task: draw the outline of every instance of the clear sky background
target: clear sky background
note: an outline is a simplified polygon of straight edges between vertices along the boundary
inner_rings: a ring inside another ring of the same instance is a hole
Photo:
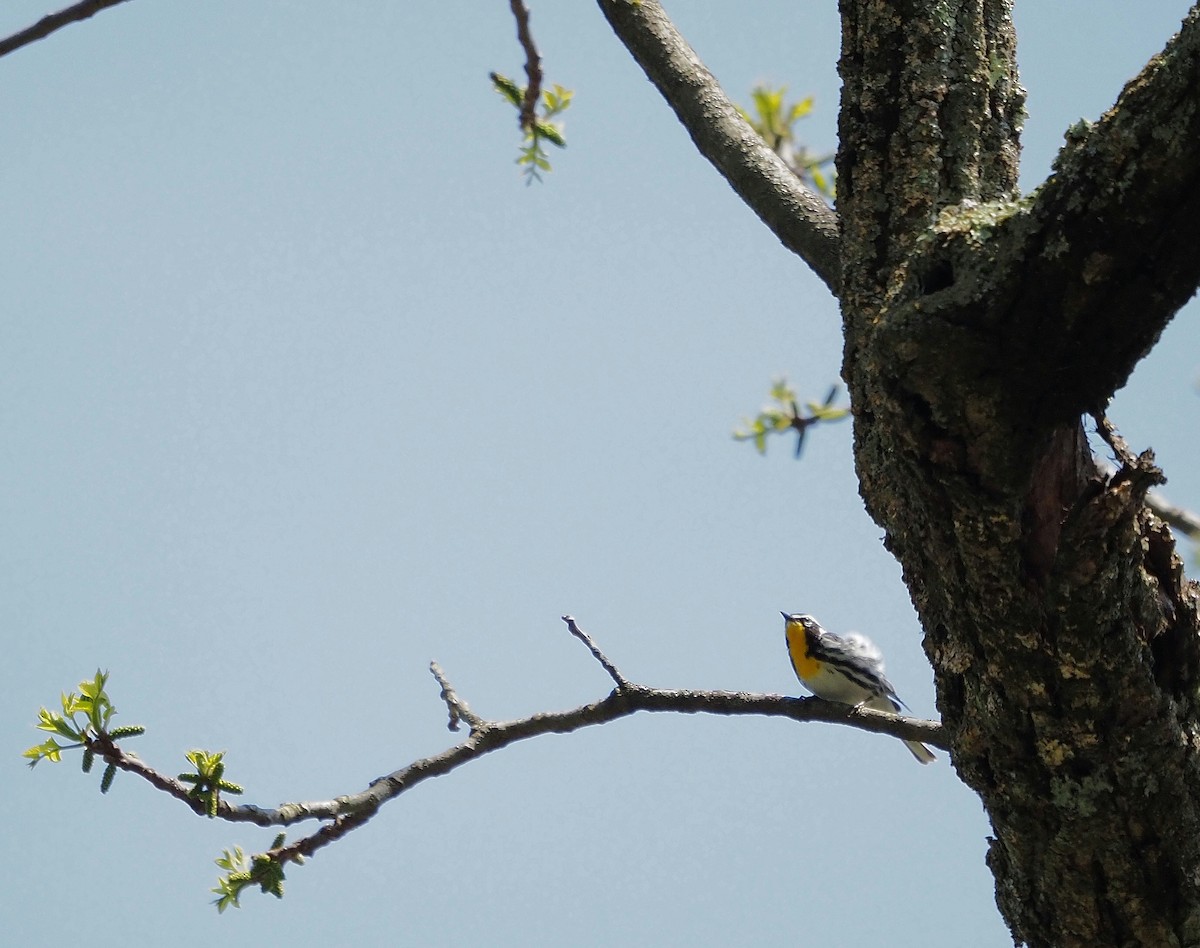
[[[11,944],[336,945],[1008,945],[984,861],[988,820],[946,762],[920,768],[896,741],[844,728],[779,720],[646,715],[565,737],[543,737],[473,763],[389,803],[371,824],[289,874],[285,901],[251,893],[221,918],[208,903],[222,847],[266,848],[271,831],[203,820],[126,774],[104,798],[76,762],[24,768],[38,710],[103,666],[122,722],[150,727],[130,748],[166,772],[180,772],[191,747],[226,751],[230,774],[259,805],[335,796],[454,742],[427,663],[436,658],[475,710],[494,719],[569,707],[607,694],[610,682],[558,619],[570,611],[632,680],[649,685],[802,694],[785,658],[779,610],[814,612],[833,631],[864,630],[884,648],[891,677],[917,715],[934,715],[932,681],[907,593],[856,493],[848,423],[815,431],[799,464],[782,440],[763,458],[729,434],[782,373],[819,398],[840,371],[840,325],[835,301],[712,171],[590,3],[534,2],[534,26],[550,79],[576,90],[563,151],[543,186],[522,185],[514,114],[489,88],[489,69],[520,75],[521,58],[506,2],[133,1],[0,61],[3,310],[0,314],[1,616],[8,672],[0,704],[6,874],[0,916]],[[1023,187],[1039,184],[1072,121],[1096,118],[1180,23],[1186,1],[1017,3],[1022,75],[1029,92]],[[730,93],[744,102],[758,80],[818,98],[802,130],[815,149],[833,148],[838,88],[836,3],[675,1],[667,9]],[[1194,303],[1178,317],[1111,412],[1133,448],[1155,447],[1177,502],[1200,505],[1200,349]],[[4,35],[50,11],[47,0],[7,0],[0,9]]]

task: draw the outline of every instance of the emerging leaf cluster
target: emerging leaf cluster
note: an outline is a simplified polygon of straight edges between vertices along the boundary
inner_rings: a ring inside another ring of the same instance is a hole
[[[110,727],[116,711],[106,691],[108,674],[98,670],[93,679],[82,681],[77,692],[60,695],[61,713],[40,708],[38,728],[56,735],[22,752],[32,767],[42,760],[61,761],[63,751],[82,747],[84,772],[90,772],[97,754],[113,753],[116,740],[145,733],[143,726]],[[239,846],[216,862],[229,873],[219,880],[217,905],[220,912],[231,905],[238,906],[238,898],[245,887],[252,884],[283,898],[283,861],[303,862],[302,856],[293,855],[282,861],[272,853],[283,845],[284,835],[280,833],[268,852],[247,858]],[[178,780],[191,786],[188,797],[201,803],[204,811],[210,818],[217,815],[221,793],[240,794],[244,792],[241,786],[225,779],[224,753],[194,750],[185,755],[195,771],[178,774]],[[117,770],[116,764],[110,761],[102,777],[101,790],[107,794]],[[70,742],[62,745],[60,738]]]
[[[774,381],[770,390],[770,400],[754,419],[743,419],[743,426],[733,432],[734,440],[752,441],[760,454],[766,454],[767,435],[793,430],[797,432],[795,456],[800,457],[808,428],[819,423],[837,421],[849,416],[849,409],[832,406],[838,389],[836,385],[832,387],[823,403],[805,402],[806,415],[801,415],[796,392],[786,379],[781,378]]]
[[[177,779],[193,786],[187,796],[202,803],[206,814],[211,818],[216,816],[219,804],[221,791],[232,794],[240,794],[244,792],[244,787],[224,779],[225,764],[223,760],[224,752],[211,753],[203,750],[192,750],[186,756],[195,768],[194,772],[179,774]]]
[[[794,125],[811,113],[814,103],[813,96],[789,104],[785,102],[786,86],[775,89],[760,84],[752,90],[753,114],[739,108],[740,115],[797,176],[829,200],[835,197],[834,173],[832,166],[834,154],[812,155],[796,138]]]
[[[570,107],[574,92],[556,84],[550,89],[543,90],[540,99],[540,110],[531,124],[523,125],[524,141],[516,163],[523,168],[527,184],[535,180],[541,181],[541,171],[550,172],[552,168],[543,145],[548,142],[559,148],[566,148],[561,122],[550,121]],[[490,77],[496,91],[520,112],[523,105],[526,89],[503,75],[493,72]]]
[[[272,894],[281,899],[283,895],[283,885],[285,878],[282,862],[269,852],[247,857],[241,847],[235,847],[232,851],[224,850],[222,856],[215,861],[218,866],[228,872],[218,880],[218,886],[211,890],[219,897],[213,901],[221,914],[228,907],[240,908],[240,895],[249,886],[258,885],[262,892]],[[285,834],[280,833],[271,845],[271,851],[278,850],[284,844]],[[304,857],[294,856],[292,860],[302,864]]]
[[[97,670],[93,679],[80,682],[78,691],[60,695],[61,712],[51,711],[44,707],[40,709],[37,728],[57,735],[24,751],[23,755],[32,767],[42,760],[60,762],[63,750],[83,748],[82,769],[86,773],[91,771],[95,757],[95,743],[102,738],[110,741],[141,735],[146,729],[141,726],[126,726],[110,729],[111,718],[117,713],[106,692],[107,673]],[[115,764],[110,762],[103,773],[100,790],[106,794],[111,786],[117,769]],[[68,744],[59,744],[58,737],[67,740]]]

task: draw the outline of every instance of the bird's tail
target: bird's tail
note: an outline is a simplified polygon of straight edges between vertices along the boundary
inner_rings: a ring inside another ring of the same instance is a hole
[[[886,694],[876,696],[864,703],[866,707],[894,714],[899,714],[904,706],[894,694]],[[919,763],[926,764],[936,761],[937,757],[927,746],[920,742],[907,740],[903,742]]]
[[[936,755],[924,744],[916,741],[904,741],[905,745],[913,755],[920,763],[925,764],[931,763],[937,759]]]

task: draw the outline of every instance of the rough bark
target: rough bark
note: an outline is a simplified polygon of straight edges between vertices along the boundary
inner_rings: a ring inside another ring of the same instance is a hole
[[[900,562],[923,625],[955,768],[982,797],[996,833],[989,853],[1000,907],[1016,939],[1031,945],[1184,945],[1200,943],[1200,759],[1195,702],[1198,653],[1196,591],[1185,581],[1168,532],[1145,508],[1145,492],[1162,477],[1149,456],[1127,457],[1116,475],[1104,479],[1091,460],[1079,413],[1102,408],[1200,280],[1200,255],[1196,251],[1200,76],[1195,12],[1172,45],[1135,80],[1100,126],[1077,130],[1050,182],[1030,201],[1014,201],[1022,95],[1016,77],[1014,36],[1007,2],[843,0],[841,148],[838,159],[846,377],[854,410],[856,460],[862,496]]]

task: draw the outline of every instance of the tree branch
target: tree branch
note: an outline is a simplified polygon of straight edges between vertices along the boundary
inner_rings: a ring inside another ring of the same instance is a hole
[[[1042,382],[1036,393],[1040,405],[1052,406],[1057,422],[1103,406],[1159,338],[1162,329],[1200,285],[1200,103],[1200,7],[1193,7],[1179,32],[1124,90],[1115,105],[1094,127],[1083,121],[1070,130],[1052,176],[1039,191],[1025,221],[1015,216],[1008,225],[1024,235],[1017,253],[1024,261],[1012,283],[1017,324],[1007,327],[1007,337],[1017,342],[1011,361],[1039,372]]]
[[[365,791],[333,801],[337,812],[332,823],[281,850],[283,857],[309,856],[367,822],[382,805],[430,778],[446,774],[469,762],[522,740],[546,734],[567,734],[585,727],[609,723],[640,711],[697,714],[784,716],[799,721],[821,721],[848,725],[862,730],[922,742],[948,750],[946,738],[940,724],[829,702],[816,698],[795,698],[777,695],[656,689],[629,684],[599,701],[562,712],[543,712],[512,721],[486,723],[460,744],[434,756],[419,760],[372,782]],[[287,805],[271,815],[277,824],[289,823],[319,815],[328,820],[329,803]],[[269,812],[245,807],[231,807],[231,814],[217,814],[227,819],[248,819],[262,826]],[[242,810],[254,811],[240,817]]]
[[[940,724],[827,701],[814,697],[801,698],[733,692],[657,689],[630,683],[570,616],[564,616],[571,633],[582,640],[618,686],[603,699],[565,711],[539,713],[509,721],[489,721],[474,713],[452,688],[437,662],[430,667],[442,690],[441,695],[450,712],[451,729],[456,730],[458,721],[467,721],[471,732],[463,742],[438,754],[415,761],[387,775],[373,780],[364,791],[330,800],[289,803],[276,808],[232,804],[221,798],[215,816],[230,822],[247,822],[262,826],[285,826],[312,819],[327,821],[318,831],[271,852],[271,858],[284,862],[312,854],[369,821],[382,805],[429,778],[444,775],[471,761],[520,741],[546,734],[564,734],[628,717],[640,711],[664,713],[770,716],[841,724],[906,740],[916,740],[948,750],[948,739]],[[159,789],[184,802],[192,810],[204,816],[204,805],[188,795],[191,788],[178,780],[164,776],[104,736],[89,745],[95,753],[118,768],[140,776]]]
[[[1159,518],[1178,531],[1192,540],[1200,540],[1200,516],[1190,510],[1173,505],[1159,494],[1152,492],[1147,495],[1146,504]]]
[[[1124,90],[1116,104],[1094,127],[1083,121],[1070,129],[1052,175],[1036,193],[1019,201],[1000,191],[964,200],[953,193],[928,194],[920,170],[938,166],[939,139],[912,159],[917,194],[896,199],[903,235],[883,260],[877,235],[890,225],[876,196],[897,179],[895,147],[874,141],[877,115],[842,146],[849,158],[839,174],[839,209],[842,216],[848,277],[864,285],[843,287],[843,311],[858,319],[849,297],[875,301],[862,309],[863,342],[887,354],[889,370],[935,422],[922,438],[935,438],[945,461],[961,450],[974,473],[990,485],[1024,484],[1056,432],[1078,425],[1079,416],[1102,409],[1200,283],[1200,12],[1196,7],[1181,30]],[[887,61],[873,72],[869,88],[851,90],[853,100],[885,101],[886,82],[898,66]],[[873,20],[862,25],[864,47],[881,57],[896,44],[881,38]],[[847,352],[847,381],[854,377],[858,333],[852,333]],[[902,34],[916,27],[893,10],[888,16]],[[893,137],[922,144],[917,131],[903,126]],[[904,217],[923,205],[933,219]],[[899,102],[892,111],[903,117],[914,110]],[[852,402],[861,402],[864,391],[851,384]],[[949,141],[958,131],[946,127],[939,133]],[[880,127],[890,129],[898,122],[889,115]],[[888,304],[886,319],[877,311],[881,299]],[[974,153],[962,145],[953,154]],[[951,446],[960,437],[970,446]]]
[[[54,14],[47,15],[31,26],[25,29],[0,40],[0,57],[41,39],[69,24],[87,19],[104,9],[117,5],[126,0],[84,0]]]
[[[839,290],[840,259],[837,216],[821,197],[805,186],[743,119],[715,79],[668,18],[657,0],[599,0],[599,6],[611,27],[667,101],[700,151],[718,170],[745,202],[791,251],[803,258],[836,296]]]
[[[468,704],[458,696],[457,692],[453,689],[437,661],[430,663],[430,671],[441,686],[441,697],[446,704],[449,714],[448,729],[452,731],[458,731],[460,727],[460,722],[465,721],[472,732],[483,726],[485,722],[471,710]]]
[[[566,615],[561,618],[567,625],[570,632],[584,644],[613,680],[618,691],[627,691],[630,687],[630,683],[596,645],[589,635],[580,628],[572,616]]]
[[[530,12],[522,0],[510,0],[510,6],[516,22],[518,39],[526,56],[525,69],[527,80],[527,85],[519,113],[519,123],[522,130],[532,131],[536,120],[536,110],[541,91],[543,75],[540,64],[541,60],[531,33],[530,24]]]

